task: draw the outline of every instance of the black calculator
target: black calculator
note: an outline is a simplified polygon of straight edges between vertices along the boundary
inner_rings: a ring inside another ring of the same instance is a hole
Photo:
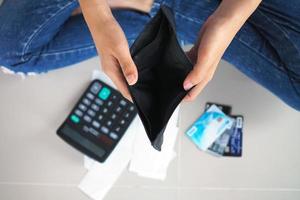
[[[99,80],[94,80],[87,89],[76,104],[67,118],[57,131],[57,134],[65,141],[86,155],[100,162],[104,162],[116,146],[133,120],[137,113],[135,106],[129,101],[122,96],[119,92],[103,82]]]

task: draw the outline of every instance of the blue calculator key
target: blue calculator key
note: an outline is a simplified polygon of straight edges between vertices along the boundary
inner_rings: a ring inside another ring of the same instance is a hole
[[[103,87],[99,93],[98,96],[100,99],[105,100],[109,98],[107,97],[109,97],[111,92],[110,89],[106,88],[108,87]]]

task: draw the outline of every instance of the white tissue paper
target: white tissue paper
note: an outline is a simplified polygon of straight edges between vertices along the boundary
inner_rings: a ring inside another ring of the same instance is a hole
[[[170,119],[164,134],[164,142],[162,147],[162,151],[156,151],[151,145],[141,121],[138,116],[133,121],[120,141],[114,150],[104,163],[99,163],[84,155],[84,167],[89,170],[79,185],[79,188],[92,199],[99,200],[103,199],[125,168],[129,165],[128,170],[135,173],[139,176],[144,177],[161,180],[165,179],[167,174],[167,170],[170,163],[175,157],[176,155],[174,148],[176,141],[178,130],[178,116],[179,108],[177,108]],[[92,80],[99,79],[115,88],[115,87],[111,80],[102,72],[97,70],[93,72]]]

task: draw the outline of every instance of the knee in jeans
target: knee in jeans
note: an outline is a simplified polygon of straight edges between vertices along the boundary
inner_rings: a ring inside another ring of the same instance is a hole
[[[14,41],[12,39],[8,38],[2,38],[0,41],[0,66],[3,66],[14,72],[21,72],[27,74],[25,73],[36,71],[30,69],[34,69],[33,63],[34,63],[31,58],[32,57],[32,53],[30,53],[24,54],[24,49],[21,44],[20,42]]]
[[[20,63],[23,63],[24,61],[23,56],[22,49],[20,46],[20,44],[18,44],[14,41],[13,41],[9,38],[2,38],[0,41],[0,65],[7,66],[12,66],[10,67],[16,66]]]

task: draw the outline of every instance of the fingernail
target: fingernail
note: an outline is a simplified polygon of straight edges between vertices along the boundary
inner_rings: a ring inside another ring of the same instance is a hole
[[[134,83],[135,79],[135,76],[132,74],[131,74],[127,76],[126,79],[128,83],[129,85],[130,83],[130,85]]]
[[[185,84],[184,82],[184,89],[187,90],[191,89],[193,86],[194,85],[190,82],[186,82]]]

